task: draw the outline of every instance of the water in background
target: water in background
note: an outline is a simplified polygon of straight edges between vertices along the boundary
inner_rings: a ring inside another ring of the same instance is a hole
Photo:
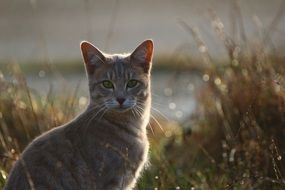
[[[216,57],[223,61],[227,55],[223,43],[214,32],[212,26],[212,19],[209,15],[209,9],[213,10],[222,19],[220,25],[231,37],[237,37],[236,33],[240,30],[237,26],[242,19],[246,34],[252,43],[265,32],[273,21],[276,14],[282,7],[282,0],[240,0],[241,16],[237,18],[233,2],[228,0],[178,0],[146,0],[142,1],[124,0],[81,0],[28,0],[0,0],[0,60],[15,60],[20,63],[25,62],[42,60],[53,64],[59,60],[70,61],[81,59],[79,44],[81,40],[89,40],[102,50],[109,52],[124,52],[133,50],[141,41],[147,38],[152,38],[155,43],[155,55],[162,57],[174,53],[179,47],[183,47],[189,56],[196,56],[198,52],[195,42],[190,34],[181,27],[178,20],[183,20],[198,31],[204,41],[212,57]],[[158,72],[153,75],[153,106],[171,119],[177,119],[182,120],[194,111],[195,104],[194,97],[201,80],[196,77],[186,73],[177,75],[173,79],[173,73]],[[38,76],[28,76],[28,82],[30,87],[45,95],[49,89],[53,89],[54,94],[72,92],[80,81],[79,95],[83,101],[87,96],[87,86],[85,76],[73,75],[67,75],[63,77],[45,77],[43,72]],[[277,50],[281,52],[285,49],[285,24],[284,19],[281,15],[270,37]]]
[[[201,85],[201,80],[196,76],[190,75],[187,73],[180,73],[178,78],[173,72],[155,72],[152,76],[152,88],[153,108],[152,113],[158,117],[165,117],[170,120],[176,120],[183,121],[187,117],[194,111],[195,105],[195,93]],[[79,84],[78,92],[75,93],[79,97],[79,101],[83,101],[87,100],[88,96],[88,89],[86,77],[84,74],[80,75],[79,74],[75,75],[57,76],[49,77],[40,72],[38,77],[38,75],[29,76],[27,80],[29,87],[35,90],[41,94],[41,95],[45,96],[51,91],[56,96],[62,94],[72,94],[76,89]],[[175,77],[175,80],[172,78]]]

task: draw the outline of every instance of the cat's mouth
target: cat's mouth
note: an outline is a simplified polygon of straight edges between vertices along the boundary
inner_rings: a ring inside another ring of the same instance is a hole
[[[112,109],[115,111],[121,113],[125,112],[131,109],[129,108],[114,108],[116,109]]]
[[[132,106],[125,106],[119,105],[121,106],[118,106],[112,109],[113,110],[116,112],[117,112],[121,113],[126,112],[132,109],[134,107]]]

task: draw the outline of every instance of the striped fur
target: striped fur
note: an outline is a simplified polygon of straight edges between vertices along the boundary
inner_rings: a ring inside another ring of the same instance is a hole
[[[122,54],[108,55],[103,53],[91,44],[87,42],[81,43],[81,48],[85,64],[89,82],[90,98],[89,105],[86,110],[70,122],[45,133],[34,140],[24,151],[10,173],[5,189],[8,190],[26,190],[30,189],[35,190],[61,189],[76,190],[124,190],[133,189],[138,178],[147,160],[149,145],[146,133],[146,127],[149,120],[151,103],[150,80],[150,75],[151,61],[153,50],[153,41],[147,40],[140,45],[132,54]],[[109,88],[104,87],[103,81],[108,81],[112,83],[113,87]],[[136,80],[135,86],[131,88],[128,84],[130,80]]]

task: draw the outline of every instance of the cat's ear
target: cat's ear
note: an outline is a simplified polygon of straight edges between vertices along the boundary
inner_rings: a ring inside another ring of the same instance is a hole
[[[153,53],[153,41],[151,40],[146,40],[140,44],[134,51],[131,55],[130,57],[131,59],[131,64],[137,65],[143,68],[145,73],[149,73],[151,68]]]
[[[92,44],[86,41],[82,41],[80,45],[82,54],[86,67],[86,69],[89,75],[93,74],[96,68],[105,63],[106,58],[105,57],[101,51]]]

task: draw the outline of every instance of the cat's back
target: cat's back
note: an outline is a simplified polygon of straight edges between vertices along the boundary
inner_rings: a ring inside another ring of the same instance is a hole
[[[53,149],[51,149],[55,144],[59,143],[57,138],[60,138],[62,131],[62,126],[54,129],[43,134],[32,141],[25,149],[17,161],[12,169],[5,187],[6,190],[15,189],[34,189],[36,184],[35,185],[35,181],[41,176],[42,172],[46,170],[47,166],[44,164],[49,164],[50,154],[51,152],[54,153]],[[38,172],[38,176],[33,174]],[[45,175],[45,177],[49,178],[49,175]]]
[[[72,122],[63,126],[54,129],[40,136],[30,143],[24,151],[12,170],[5,188],[7,190],[21,189],[22,190],[39,189],[87,189],[113,189],[113,186],[119,186],[123,187],[138,177],[138,173],[146,160],[148,148],[148,143],[144,133],[139,133],[142,135],[135,135],[130,128],[123,129],[124,126],[117,123],[109,122],[102,120],[99,122],[94,122],[92,129],[85,133],[86,124],[80,122],[79,118]],[[125,176],[122,181],[121,176]]]
[[[59,127],[45,133],[37,138],[31,143],[27,147],[24,151],[19,159],[15,164],[11,172],[6,185],[5,189],[10,190],[19,189],[23,190],[30,189],[47,189],[75,189],[80,188],[78,180],[81,180],[78,177],[73,175],[73,173],[79,172],[84,172],[77,169],[79,167],[73,167],[81,164],[81,170],[85,167],[80,160],[75,152],[74,148],[71,141],[66,137],[66,133],[65,131],[68,126],[73,124],[67,124],[67,125]]]

